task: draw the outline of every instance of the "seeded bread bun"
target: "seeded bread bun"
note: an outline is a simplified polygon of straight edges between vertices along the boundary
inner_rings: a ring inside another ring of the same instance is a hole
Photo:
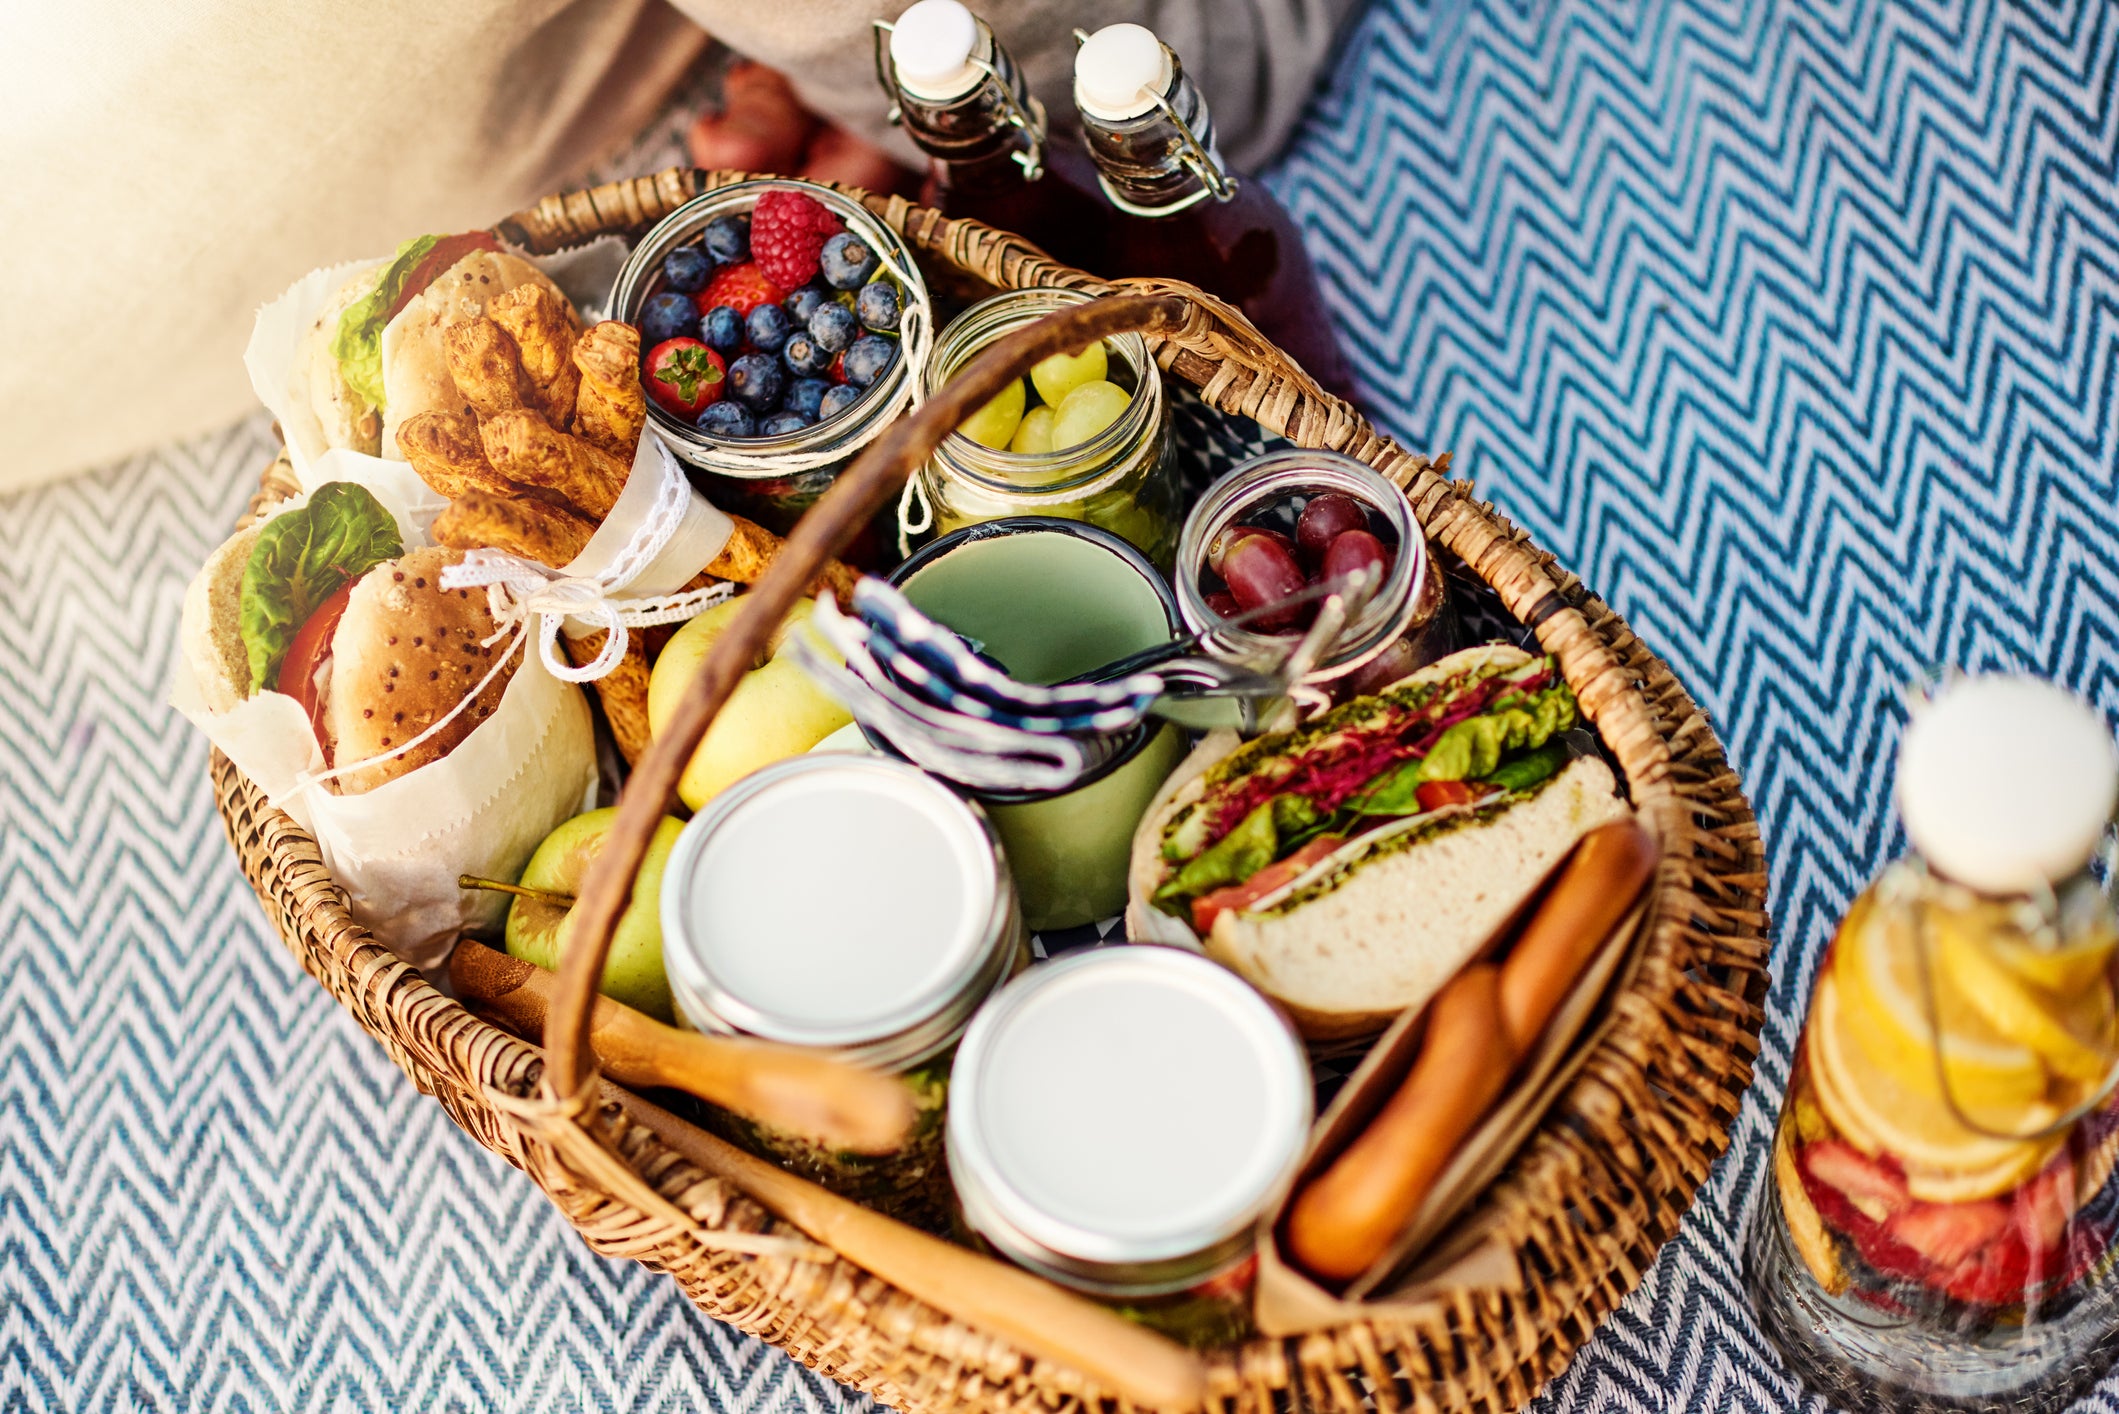
[[[350,764],[389,750],[420,734],[454,708],[485,676],[498,649],[482,644],[496,630],[483,590],[442,590],[439,571],[462,560],[460,551],[430,548],[412,551],[372,570],[357,583],[332,640],[331,684],[324,706],[324,723],[334,764]],[[495,710],[515,667],[511,663],[445,728],[413,750],[335,779],[341,794],[364,793],[447,754]]]
[[[251,679],[248,652],[239,632],[239,609],[243,576],[260,531],[258,525],[236,534],[216,549],[186,589],[180,620],[180,643],[206,708],[216,714],[229,712],[250,695]]]
[[[410,419],[424,412],[462,413],[470,411],[448,369],[443,333],[453,324],[479,317],[496,297],[525,284],[542,285],[570,313],[573,307],[556,284],[530,263],[505,251],[474,250],[461,258],[406,304],[382,331],[381,348],[385,402],[380,429],[381,456],[403,460],[396,431]]]
[[[314,418],[326,449],[344,448],[373,456],[381,450],[382,414],[347,383],[332,347],[335,334],[347,308],[373,290],[381,261],[363,266],[345,281],[322,308],[297,349],[298,378],[307,392],[307,413]]]

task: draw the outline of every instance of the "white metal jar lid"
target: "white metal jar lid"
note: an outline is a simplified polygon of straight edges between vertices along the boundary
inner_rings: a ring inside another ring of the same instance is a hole
[[[2119,761],[2110,732],[2090,704],[2049,682],[2024,676],[1979,675],[1953,681],[1917,710],[1901,744],[1897,787],[1901,812],[1911,843],[1939,872],[1974,889],[1999,894],[2028,892],[2064,879],[2081,869],[2096,850],[2119,799]]]
[[[899,83],[913,96],[941,103],[973,91],[984,79],[986,72],[972,62],[979,45],[978,24],[970,11],[957,0],[919,0],[896,19],[888,47]]]
[[[1132,945],[1093,949],[1034,968],[1007,986],[973,1021],[956,1055],[948,1120],[949,1161],[967,1206],[989,1216],[981,1231],[1019,1260],[1059,1259],[1119,1266],[1184,1258],[1246,1231],[1293,1175],[1312,1119],[1312,1090],[1304,1050],[1281,1016],[1241,979],[1196,954],[1165,947]]]
[[[684,828],[665,870],[661,903],[666,968],[680,1009],[693,1024],[799,1044],[846,1048],[897,1035],[942,1011],[990,965],[995,927],[1010,905],[989,831],[971,806],[917,769],[882,757],[830,754],[800,757],[765,768],[725,791]]]

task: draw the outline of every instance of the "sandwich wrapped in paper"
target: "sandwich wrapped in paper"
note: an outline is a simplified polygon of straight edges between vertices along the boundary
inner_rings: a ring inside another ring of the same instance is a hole
[[[458,551],[426,546],[371,491],[336,481],[281,505],[219,548],[187,589],[173,701],[268,797],[312,834],[355,914],[384,944],[421,969],[439,967],[460,930],[497,928],[506,897],[457,887],[462,872],[512,880],[550,829],[593,803],[597,777],[590,714],[578,688],[554,679],[514,634],[500,632],[482,590],[443,588],[442,573],[463,559]]]
[[[1228,731],[1209,735],[1166,785],[1136,834],[1130,877],[1129,936],[1202,948],[1281,1003],[1309,1039],[1330,1040],[1371,1035],[1407,1008],[1422,1006],[1489,939],[1560,857],[1589,829],[1628,813],[1609,768],[1563,739],[1578,720],[1574,696],[1552,660],[1498,644],[1467,649],[1434,663],[1380,693],[1351,700],[1298,729],[1240,744]]]

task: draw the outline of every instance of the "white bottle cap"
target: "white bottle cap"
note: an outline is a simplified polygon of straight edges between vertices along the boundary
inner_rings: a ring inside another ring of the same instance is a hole
[[[985,79],[985,73],[971,62],[979,44],[978,24],[970,11],[957,0],[918,0],[897,19],[890,38],[890,54],[899,84],[912,96],[937,102],[951,101],[972,91]]]
[[[1980,891],[1997,894],[2023,893],[2064,879],[2078,871],[2094,853],[2119,801],[2119,754],[2101,717],[2083,700],[2049,682],[2022,676],[1982,675],[1951,683],[1915,714],[1900,748],[1898,786],[1900,811],[1912,843],[1940,873]]]
[[[1174,70],[1169,52],[1153,32],[1137,24],[1121,23],[1102,27],[1078,48],[1075,66],[1075,96],[1078,108],[1090,117],[1107,121],[1121,121],[1135,118],[1153,109],[1156,98],[1165,94],[1173,82]]]

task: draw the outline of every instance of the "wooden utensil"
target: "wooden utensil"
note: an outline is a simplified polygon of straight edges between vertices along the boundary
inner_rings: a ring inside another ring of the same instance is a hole
[[[604,1073],[626,1086],[676,1088],[745,1116],[832,1147],[860,1153],[885,1153],[902,1143],[916,1115],[911,1094],[898,1080],[811,1051],[769,1042],[709,1036],[668,1026],[606,997],[595,998],[590,1045]],[[467,939],[451,957],[451,978],[464,1005],[497,1020],[524,1038],[540,1044],[557,979],[554,973]]]
[[[1129,1404],[1176,1414],[1198,1408],[1205,1396],[1205,1365],[1195,1353],[1086,1299],[1021,1270],[930,1235],[853,1202],[742,1151],[640,1097],[605,1082],[601,1094],[704,1171],[726,1181],[844,1258],[948,1315],[991,1332],[1030,1354],[1078,1370]]]

